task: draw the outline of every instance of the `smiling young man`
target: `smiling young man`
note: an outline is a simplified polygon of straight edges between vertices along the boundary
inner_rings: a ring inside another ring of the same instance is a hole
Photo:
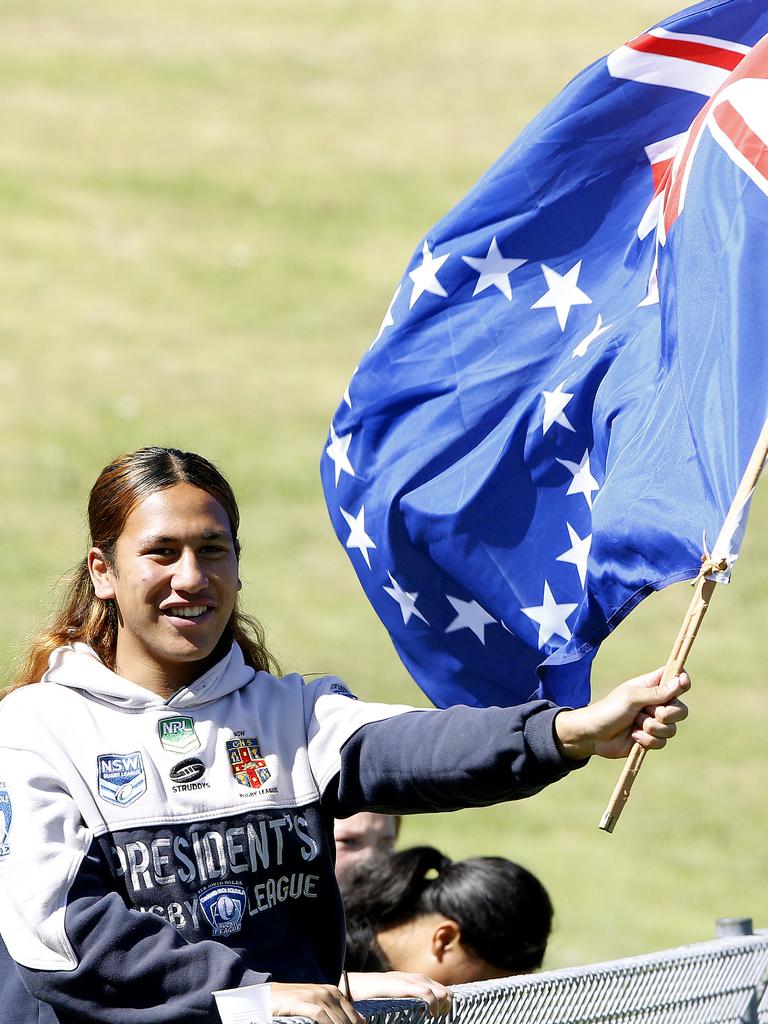
[[[147,448],[117,458],[98,476],[89,500],[90,548],[73,578],[58,616],[35,638],[16,687],[0,704],[0,984],[7,1024],[180,1024],[217,1021],[212,992],[269,982],[274,1014],[308,1016],[323,1024],[356,1024],[357,1015],[339,985],[344,949],[344,915],[334,873],[333,819],[364,811],[399,813],[450,809],[530,796],[584,762],[589,755],[624,756],[635,739],[646,747],[662,747],[687,712],[677,698],[689,686],[686,676],[661,688],[657,672],[623,684],[590,707],[566,711],[540,700],[514,708],[423,710],[358,701],[336,677],[278,676],[258,625],[238,608],[238,508],[230,487],[215,467],[201,456],[168,448]],[[425,999],[436,1012],[447,1009],[447,989],[419,976],[358,975],[350,985],[356,998],[411,994]]]
[[[118,618],[115,658],[115,672],[167,698],[207,669],[233,613],[241,585],[238,574],[238,550],[225,509],[211,494],[184,481],[149,495],[130,513],[110,555],[95,546],[88,552],[88,567],[97,599],[115,602]]]

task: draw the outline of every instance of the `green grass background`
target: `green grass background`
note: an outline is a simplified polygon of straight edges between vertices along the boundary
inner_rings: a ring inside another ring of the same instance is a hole
[[[582,67],[671,10],[658,0],[586,7],[575,0],[521,2],[265,0],[111,0],[103,5],[61,0],[5,0],[0,13],[0,90],[4,121],[0,139],[0,454],[5,555],[0,562],[0,661],[7,667],[16,644],[44,616],[59,575],[82,555],[86,490],[111,455],[150,442],[197,448],[220,463],[242,497],[246,603],[263,621],[286,669],[339,672],[365,697],[426,703],[399,663],[328,524],[316,469],[329,421],[354,366],[375,333],[404,264],[426,229],[462,195],[537,111]],[[619,956],[710,937],[715,916],[746,914],[767,925],[765,800],[766,674],[763,652],[767,495],[760,494],[734,584],[718,593],[692,659],[692,718],[671,748],[648,759],[624,817],[613,837],[595,828],[620,766],[597,762],[528,803],[407,821],[404,842],[433,842],[454,856],[501,852],[535,869],[553,894],[558,925],[547,963],[551,967]],[[604,647],[596,666],[595,692],[665,659],[690,593],[685,586],[648,600]]]

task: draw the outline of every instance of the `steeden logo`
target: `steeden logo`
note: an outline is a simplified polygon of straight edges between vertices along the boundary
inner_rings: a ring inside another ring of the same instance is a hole
[[[193,783],[199,781],[205,774],[206,768],[203,762],[198,758],[189,758],[179,762],[170,770],[169,775],[170,779],[176,783]]]

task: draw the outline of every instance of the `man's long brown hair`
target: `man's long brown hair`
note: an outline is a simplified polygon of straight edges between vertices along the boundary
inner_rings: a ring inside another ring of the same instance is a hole
[[[216,467],[200,455],[164,447],[146,447],[118,457],[103,469],[90,492],[88,511],[90,546],[99,547],[108,565],[113,563],[116,543],[132,510],[149,495],[180,483],[187,483],[208,493],[220,504],[227,514],[238,558],[240,550],[238,538],[239,510],[232,488]],[[96,596],[88,569],[87,558],[83,558],[68,579],[62,604],[52,621],[30,638],[28,649],[15,676],[11,689],[39,681],[47,667],[50,654],[62,645],[80,641],[92,648],[107,667],[114,670],[118,626],[117,611],[113,600],[103,601]],[[222,639],[236,641],[242,649],[245,661],[257,670],[280,671],[276,662],[266,647],[263,628],[257,621],[241,611],[238,600]]]

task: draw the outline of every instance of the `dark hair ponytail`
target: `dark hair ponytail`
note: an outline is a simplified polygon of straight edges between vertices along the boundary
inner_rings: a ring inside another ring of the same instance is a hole
[[[485,961],[511,974],[532,971],[541,966],[552,924],[553,908],[545,888],[533,874],[514,862],[500,857],[478,857],[454,863],[433,847],[415,847],[372,861],[365,873],[355,874],[345,889],[345,901],[349,918],[358,932],[367,927],[373,934],[391,925],[404,923],[422,915],[436,913],[456,922],[461,930],[461,942]]]

